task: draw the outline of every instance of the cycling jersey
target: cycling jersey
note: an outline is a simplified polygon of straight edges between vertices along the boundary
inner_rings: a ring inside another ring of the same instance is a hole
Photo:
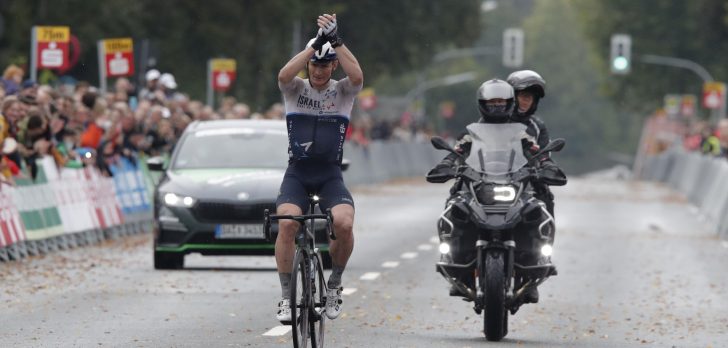
[[[291,82],[286,84],[279,82],[279,87],[283,94],[286,111],[286,117],[289,140],[289,157],[291,162],[304,161],[309,161],[340,164],[343,156],[343,146],[351,112],[356,95],[361,90],[362,85],[353,86],[349,79],[345,78],[339,81],[331,79],[326,88],[320,91],[312,87],[308,79],[302,79],[296,76]]]

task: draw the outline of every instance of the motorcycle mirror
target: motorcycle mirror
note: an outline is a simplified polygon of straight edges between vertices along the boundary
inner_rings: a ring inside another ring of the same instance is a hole
[[[563,138],[559,138],[551,141],[542,151],[545,152],[550,152],[552,151],[557,152],[562,150],[565,145],[565,141]]]
[[[459,155],[444,139],[438,136],[434,136],[431,138],[431,142],[434,148],[441,150],[445,150]]]

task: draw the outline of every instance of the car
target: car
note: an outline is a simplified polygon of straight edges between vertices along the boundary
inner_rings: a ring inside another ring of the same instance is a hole
[[[285,121],[273,120],[214,120],[193,122],[185,130],[176,146],[166,167],[160,157],[150,158],[147,162],[150,171],[162,172],[154,194],[154,269],[179,269],[184,267],[184,255],[198,252],[203,255],[274,255],[274,243],[278,228],[277,224],[272,224],[270,242],[264,234],[263,223],[265,208],[275,214],[275,202],[288,162],[288,141]],[[324,268],[331,269],[331,262],[324,220],[315,226],[316,243],[321,252]]]

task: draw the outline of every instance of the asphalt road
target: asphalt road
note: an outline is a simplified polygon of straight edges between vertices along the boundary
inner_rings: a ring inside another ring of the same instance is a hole
[[[354,193],[357,206],[355,251],[344,275],[345,311],[339,319],[327,322],[327,347],[728,347],[728,274],[728,244],[717,239],[693,207],[665,188],[653,184],[591,178],[572,179],[567,187],[555,189],[558,232],[553,259],[560,272],[541,287],[541,303],[524,306],[510,321],[510,334],[500,343],[484,341],[482,318],[474,313],[472,305],[447,295],[448,284],[433,270],[437,256],[434,225],[449,187],[413,181],[359,188]],[[186,257],[186,271],[155,271],[152,267],[151,236],[146,234],[87,248],[65,251],[17,262],[0,264],[0,347],[291,347],[289,327],[281,327],[274,317],[280,291],[272,257]]]

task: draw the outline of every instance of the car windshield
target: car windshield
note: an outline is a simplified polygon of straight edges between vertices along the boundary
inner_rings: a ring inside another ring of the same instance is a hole
[[[522,139],[528,138],[525,125],[518,123],[496,124],[474,123],[467,126],[467,129],[472,139],[472,146],[466,162],[469,166],[478,171],[490,175],[501,175],[515,172],[528,163],[523,153]]]
[[[184,137],[172,167],[174,169],[230,168],[286,168],[288,160],[288,154],[287,149],[288,143],[286,130],[242,128],[227,128],[225,129],[211,129],[197,131]]]

